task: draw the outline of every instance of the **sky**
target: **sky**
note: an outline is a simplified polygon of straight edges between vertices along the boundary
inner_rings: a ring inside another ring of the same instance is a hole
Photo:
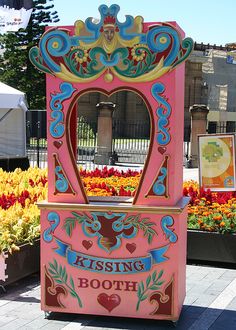
[[[225,1],[219,0],[134,0],[116,0],[112,1],[108,0],[54,0],[54,9],[57,10],[60,21],[57,25],[73,25],[76,20],[80,19],[84,21],[88,17],[101,18],[97,8],[102,4],[109,6],[114,3],[120,5],[120,11],[118,15],[119,21],[124,21],[126,15],[136,16],[141,15],[145,22],[159,22],[176,21],[185,32],[186,36],[190,37],[198,43],[202,42],[208,44],[224,45],[228,43],[236,42],[236,0],[229,0]]]

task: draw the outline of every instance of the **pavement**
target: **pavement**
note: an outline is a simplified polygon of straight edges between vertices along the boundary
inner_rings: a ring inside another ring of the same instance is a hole
[[[62,329],[69,330],[117,330],[121,329],[140,330],[157,330],[161,329],[198,330],[236,330],[236,265],[226,267],[224,263],[224,268],[206,265],[187,265],[187,270],[186,297],[180,317],[177,323],[169,321],[162,321],[139,319],[108,317],[89,315],[58,313],[50,313],[49,318],[45,318],[44,312],[40,310],[40,281],[39,274],[34,274],[22,280],[5,287],[6,292],[0,286],[0,329],[12,330],[16,329],[31,330],[35,329],[52,330]],[[187,180],[191,179],[198,180],[198,169],[184,169],[184,179]]]
[[[208,329],[215,330],[236,330],[236,269],[219,268],[200,265],[187,265],[187,292],[186,297],[179,321],[175,324],[170,321],[162,321],[138,319],[106,317],[89,315],[85,315],[58,313],[51,313],[48,319],[46,319],[44,313],[40,308],[40,283],[39,274],[35,274],[25,279],[6,287],[6,292],[0,289],[0,329],[12,330],[17,329],[31,330],[35,329],[52,330],[62,329],[69,330],[105,330],[124,329],[141,330],[177,329],[204,330]]]

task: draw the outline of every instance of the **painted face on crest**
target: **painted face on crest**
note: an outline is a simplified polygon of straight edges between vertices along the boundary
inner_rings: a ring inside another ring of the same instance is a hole
[[[110,27],[104,27],[104,36],[107,42],[111,42],[113,39],[115,34],[115,30],[113,26],[108,26]]]

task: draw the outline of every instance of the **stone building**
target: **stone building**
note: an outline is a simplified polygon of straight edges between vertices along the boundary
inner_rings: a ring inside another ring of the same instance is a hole
[[[190,107],[196,104],[204,104],[209,108],[208,121],[208,133],[223,132],[235,132],[236,114],[236,60],[232,59],[235,44],[231,44],[225,47],[207,44],[199,44],[195,43],[194,50],[186,62],[185,81],[185,133],[184,135],[185,141],[190,141],[190,134],[191,120],[189,111]],[[81,97],[79,100],[78,114],[89,122],[97,120],[96,105],[102,101],[108,101],[116,103],[116,109],[113,116],[117,134],[127,137],[134,137],[138,134],[148,138],[149,132],[149,116],[144,102],[141,97],[131,91],[120,91],[109,98],[103,94],[95,92],[89,93]],[[131,132],[128,123],[136,123],[136,132]],[[227,56],[230,53],[231,58]]]
[[[204,104],[209,108],[208,121],[208,133],[225,132],[235,132],[236,112],[236,65],[234,65],[233,60],[230,60],[233,54],[234,44],[231,44],[225,47],[213,45],[195,44],[194,50],[186,63],[185,90],[185,140],[189,140],[190,128],[190,117],[189,108],[194,104]]]

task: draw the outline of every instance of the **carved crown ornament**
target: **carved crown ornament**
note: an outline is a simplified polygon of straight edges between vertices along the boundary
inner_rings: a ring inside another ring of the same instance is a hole
[[[67,82],[86,83],[93,81],[103,75],[106,82],[112,82],[114,77],[118,77],[121,81],[128,82],[145,82],[152,81],[162,76],[187,59],[193,48],[193,40],[189,38],[182,39],[181,35],[176,27],[167,23],[159,23],[148,27],[147,31],[144,30],[143,18],[141,16],[133,17],[127,14],[124,22],[119,22],[117,15],[120,9],[118,5],[114,4],[109,7],[102,5],[99,8],[101,18],[99,22],[95,22],[93,18],[89,17],[84,21],[78,20],[75,22],[73,34],[70,30],[63,28],[53,28],[48,30],[42,37],[38,46],[31,49],[29,54],[31,62],[40,70],[46,73],[51,74]]]

